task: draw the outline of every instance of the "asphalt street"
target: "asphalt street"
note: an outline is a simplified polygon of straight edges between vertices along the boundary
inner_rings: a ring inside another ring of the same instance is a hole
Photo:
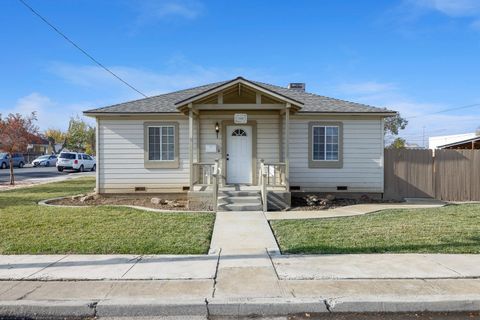
[[[29,167],[19,168],[15,167],[14,172],[16,181],[21,181],[33,179],[45,179],[52,178],[74,174],[79,174],[74,171],[68,171],[66,170],[62,172],[57,171],[56,167]],[[5,183],[9,181],[10,174],[10,170],[8,169],[0,169],[0,184]],[[91,173],[92,175],[95,173]],[[85,175],[85,173],[82,174]]]

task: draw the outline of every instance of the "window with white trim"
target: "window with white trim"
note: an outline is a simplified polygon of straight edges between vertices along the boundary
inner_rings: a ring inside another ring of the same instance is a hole
[[[339,126],[312,126],[312,161],[339,161]]]
[[[175,158],[175,130],[174,126],[148,126],[148,160],[153,161],[173,161]]]

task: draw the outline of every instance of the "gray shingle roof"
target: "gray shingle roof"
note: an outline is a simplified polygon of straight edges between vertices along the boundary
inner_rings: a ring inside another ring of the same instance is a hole
[[[179,113],[176,103],[185,100],[222,85],[235,80],[231,80],[213,83],[201,86],[146,98],[85,111],[86,114],[93,113],[103,113],[107,114],[112,113]],[[318,95],[294,89],[244,79],[244,80],[255,84],[278,94],[303,103],[300,113],[309,112],[344,113],[363,113],[394,112],[390,110],[328,97]]]

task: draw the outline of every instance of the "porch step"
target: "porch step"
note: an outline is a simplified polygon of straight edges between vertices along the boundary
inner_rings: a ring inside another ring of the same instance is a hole
[[[226,196],[220,196],[218,199],[218,204],[237,204],[256,203],[261,202],[261,200],[260,195],[257,195],[253,196],[230,196],[232,197]]]
[[[259,191],[220,191],[217,204],[217,211],[262,211],[262,205],[261,196]]]
[[[260,196],[260,191],[230,191],[220,190],[218,196],[219,194],[219,198],[222,197],[253,197]]]

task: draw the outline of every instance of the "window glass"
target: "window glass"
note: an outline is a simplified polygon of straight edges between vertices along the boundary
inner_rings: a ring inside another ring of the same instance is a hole
[[[171,161],[174,160],[175,147],[174,126],[160,126],[158,127],[148,127],[148,156],[149,160]]]
[[[313,135],[312,143],[313,143],[312,149],[313,151],[312,157],[314,161],[335,161],[339,159],[339,130],[338,126],[315,126],[312,133]]]
[[[242,129],[237,129],[232,132],[232,136],[247,136],[246,132]]]
[[[76,159],[76,154],[70,153],[61,153],[59,157],[61,159],[69,159],[71,160]]]

